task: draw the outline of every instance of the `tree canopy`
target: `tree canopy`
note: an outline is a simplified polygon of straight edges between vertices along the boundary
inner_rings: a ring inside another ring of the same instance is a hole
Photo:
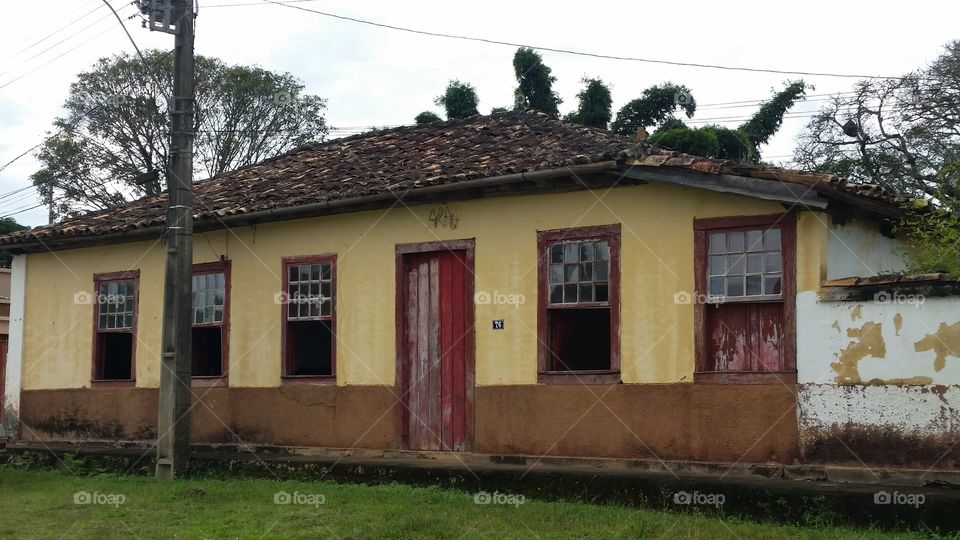
[[[696,103],[690,90],[685,86],[668,82],[663,84],[652,86],[644,90],[641,97],[630,101],[619,110],[611,126],[612,131],[622,135],[633,136],[639,129],[658,125],[673,117],[674,112],[678,110],[683,111],[688,118],[692,117],[696,109]]]
[[[436,114],[431,111],[425,111],[418,114],[415,118],[415,124],[420,125],[442,121],[442,119]]]
[[[567,115],[564,120],[592,127],[606,129],[612,117],[612,95],[609,87],[597,78],[585,78],[581,80],[585,86],[577,95],[578,101],[578,106],[577,110]]]
[[[14,218],[7,216],[5,217],[0,217],[0,236],[8,234],[16,231],[28,229],[29,227],[17,223]],[[12,259],[12,255],[6,250],[0,250],[0,268],[10,268]]]
[[[108,208],[137,197],[163,191],[169,144],[167,98],[172,92],[172,55],[165,51],[146,50],[144,63],[137,55],[123,54],[100,59],[91,69],[78,75],[64,104],[66,115],[53,121],[56,131],[45,139],[37,155],[42,167],[30,177],[43,198],[52,192],[57,216],[69,215],[82,210]],[[326,102],[320,97],[304,94],[304,85],[292,75],[250,66],[231,66],[213,57],[197,56],[194,131],[195,173],[208,177],[258,162],[313,140],[322,140],[328,130],[322,113]]]
[[[458,80],[451,80],[443,94],[435,99],[436,105],[444,107],[446,114],[448,120],[465,118],[479,114],[477,106],[479,102],[475,88],[471,84],[462,82]]]
[[[521,47],[516,52],[513,59],[514,71],[518,86],[515,91],[515,107],[520,108],[530,108],[541,111],[555,118],[559,118],[559,106],[562,101],[559,96],[551,87],[557,78],[551,75],[551,69],[543,63],[542,56],[531,48]]]
[[[650,141],[678,151],[709,157],[732,160],[738,162],[759,162],[760,158],[759,146],[766,143],[781,127],[784,114],[800,99],[805,95],[806,84],[802,81],[788,83],[785,89],[775,93],[772,99],[763,103],[760,108],[750,119],[735,130],[717,125],[709,125],[698,128],[689,128],[679,119],[671,117],[661,122],[659,129],[651,136]]]

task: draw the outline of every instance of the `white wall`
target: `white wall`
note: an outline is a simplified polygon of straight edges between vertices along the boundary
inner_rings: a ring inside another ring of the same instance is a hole
[[[879,225],[870,221],[852,219],[844,225],[831,224],[827,246],[827,272],[826,279],[833,279],[856,276],[863,277],[893,273],[902,271],[906,265],[903,255],[897,250],[897,241],[879,234]]]
[[[799,294],[797,298],[797,346],[798,382],[821,384],[879,383],[900,384],[960,384],[960,357],[951,354],[952,339],[950,328],[956,324],[960,333],[960,297],[942,297],[924,298],[894,291],[879,301],[867,302],[821,302],[813,291]],[[938,370],[938,350],[942,351],[943,365]],[[850,380],[851,367],[859,376],[859,380]]]
[[[841,454],[849,450],[836,434],[849,432],[898,434],[905,440],[928,438],[932,441],[946,441],[960,430],[960,296],[924,297],[904,286],[887,290],[867,301],[821,301],[816,291],[800,292],[797,297],[797,365],[798,369],[797,410],[801,441],[806,449],[838,446]],[[852,221],[843,226],[831,225],[827,243],[825,277],[831,279],[854,276],[868,277],[904,270],[905,263],[895,241],[883,236],[875,223]],[[871,461],[864,451],[857,450],[858,458]]]

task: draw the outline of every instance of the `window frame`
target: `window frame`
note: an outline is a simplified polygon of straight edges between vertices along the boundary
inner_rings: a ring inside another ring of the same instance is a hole
[[[289,343],[288,332],[288,302],[281,303],[281,383],[318,383],[335,384],[337,376],[337,327],[336,323],[337,313],[337,254],[322,254],[318,255],[286,257],[281,259],[282,279],[282,294],[286,296],[289,286],[289,266],[324,263],[331,263],[331,313],[330,317],[331,339],[331,375],[299,375],[291,374],[292,368],[288,348]]]
[[[538,282],[537,327],[538,346],[537,350],[538,376],[538,383],[581,384],[612,384],[621,382],[620,361],[620,273],[621,225],[617,224],[546,230],[537,232],[537,278]],[[606,307],[610,310],[610,370],[556,371],[549,370],[549,346],[548,309],[588,309]],[[558,242],[607,241],[610,251],[607,307],[594,301],[589,303],[549,306],[549,263],[547,262],[550,246]]]
[[[694,219],[694,279],[695,287],[693,299],[708,299],[707,267],[708,263],[708,237],[710,233],[777,227],[781,230],[781,299],[773,299],[769,296],[759,296],[724,300],[731,303],[782,303],[784,314],[784,355],[782,369],[777,371],[732,371],[720,372],[707,370],[707,344],[706,310],[710,307],[705,301],[694,301],[695,366],[694,383],[749,384],[791,384],[797,381],[796,354],[796,285],[797,213],[792,211],[778,214]]]
[[[219,323],[202,323],[198,324],[193,322],[193,313],[191,309],[191,329],[198,327],[221,327],[221,374],[217,376],[199,376],[191,375],[191,386],[229,386],[229,343],[230,321],[231,289],[231,260],[193,264],[191,276],[224,273],[224,291],[223,320]],[[193,307],[191,294],[191,307]]]
[[[93,277],[93,293],[91,299],[93,306],[92,336],[91,387],[112,387],[135,386],[136,380],[137,330],[139,316],[140,269],[124,271],[103,273],[95,273]],[[133,320],[129,329],[100,329],[98,324],[100,307],[99,297],[101,284],[113,281],[132,281],[134,289],[133,300]],[[98,378],[100,350],[98,337],[100,333],[131,333],[130,379],[102,379]]]

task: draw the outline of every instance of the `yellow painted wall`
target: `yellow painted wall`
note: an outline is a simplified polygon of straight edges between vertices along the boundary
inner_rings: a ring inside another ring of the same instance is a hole
[[[280,384],[280,308],[273,300],[281,285],[281,257],[333,253],[338,255],[337,290],[337,384],[394,384],[395,244],[466,238],[476,238],[476,291],[525,296],[523,305],[476,305],[477,385],[536,384],[536,230],[621,223],[621,357],[623,382],[664,383],[693,380],[693,305],[673,302],[677,291],[693,292],[693,219],[783,212],[778,203],[653,183],[610,190],[489,199],[449,203],[456,216],[455,229],[429,220],[437,204],[258,225],[197,235],[194,242],[195,262],[215,261],[221,254],[232,260],[230,386],[275,386]],[[136,378],[138,386],[155,387],[158,383],[163,252],[159,242],[133,243],[28,255],[23,389],[89,387],[91,358],[92,304],[74,305],[74,293],[92,290],[92,274],[137,268],[141,269]],[[818,222],[804,215],[800,221],[798,260],[801,291],[818,283],[822,247]],[[491,319],[505,319],[506,330],[491,331]]]

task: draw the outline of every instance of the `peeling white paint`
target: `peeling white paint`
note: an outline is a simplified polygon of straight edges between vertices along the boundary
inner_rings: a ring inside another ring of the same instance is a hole
[[[936,351],[915,351],[915,343],[936,332],[941,323],[953,324],[960,321],[960,297],[946,297],[926,298],[920,303],[842,302],[819,302],[816,292],[808,291],[797,295],[797,359],[799,383],[831,384],[836,382],[838,373],[831,365],[839,360],[842,351],[857,339],[849,336],[848,331],[859,329],[869,322],[881,324],[885,351],[883,359],[867,355],[857,363],[861,381],[901,381],[927,377],[932,384],[960,384],[960,357],[947,356],[945,366],[940,372],[935,370]],[[899,333],[896,322],[898,313],[900,322]],[[858,309],[859,317],[852,316]]]
[[[945,433],[960,427],[960,411],[956,407],[960,406],[960,387],[952,386],[935,388],[928,386],[841,386],[826,384],[822,385],[803,385],[798,388],[798,410],[801,433],[806,430],[842,426],[853,424],[864,427],[884,427],[904,432]]]

